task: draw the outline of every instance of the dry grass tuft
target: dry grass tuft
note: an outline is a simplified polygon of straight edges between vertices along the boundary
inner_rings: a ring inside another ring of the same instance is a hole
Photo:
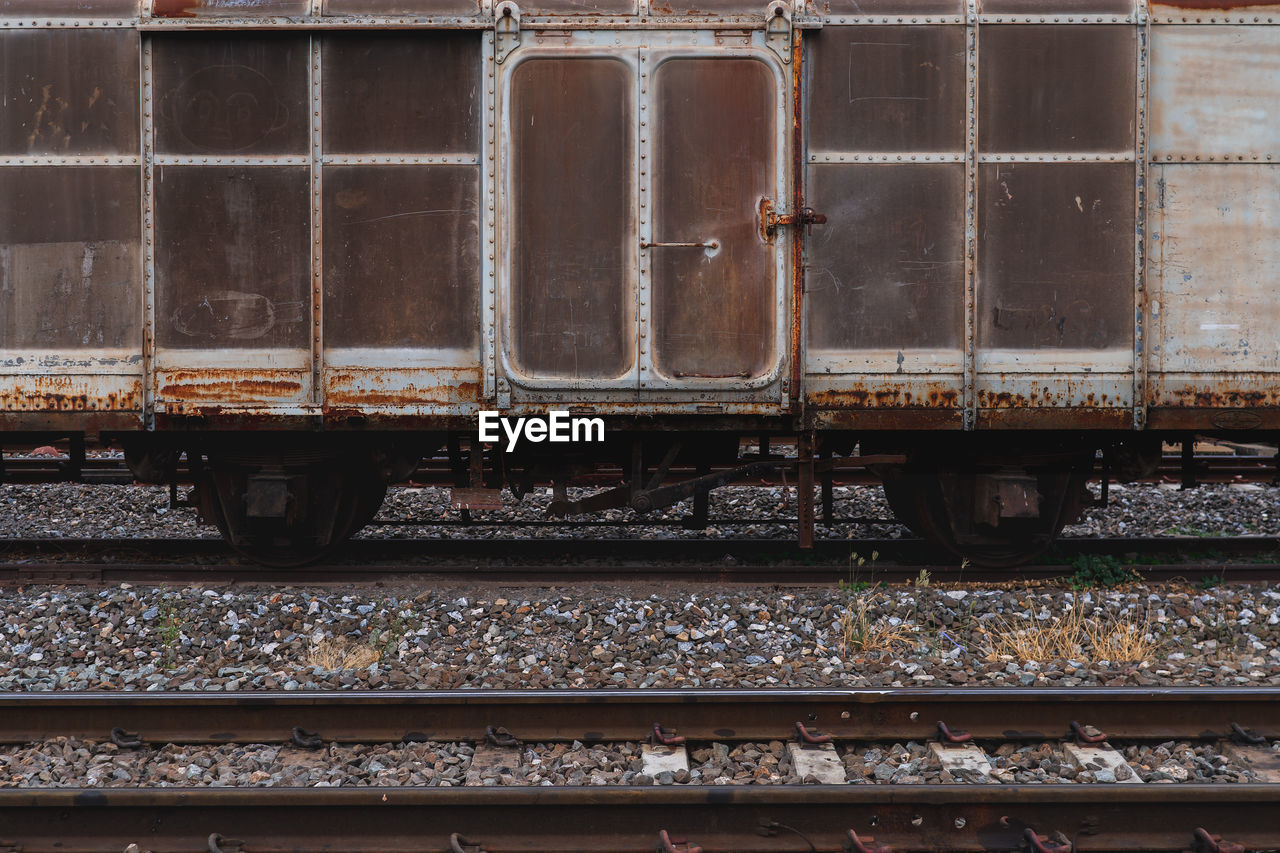
[[[909,646],[914,642],[911,633],[902,625],[889,625],[887,617],[873,618],[871,611],[882,595],[863,595],[856,598],[840,617],[841,642],[845,651],[869,652],[874,651],[890,651],[903,646]]]
[[[324,638],[309,650],[304,660],[306,665],[319,667],[328,670],[362,669],[381,660],[381,653],[367,644],[352,644],[344,638]]]
[[[1045,622],[1021,619],[997,618],[978,630],[984,635],[988,660],[996,660],[1008,656],[1018,660],[1042,662],[1065,658],[1082,660],[1120,662],[1140,662],[1148,659],[1155,653],[1156,643],[1149,639],[1150,615],[1139,621],[1130,616],[1095,618],[1085,616],[1082,608],[1077,607]]]

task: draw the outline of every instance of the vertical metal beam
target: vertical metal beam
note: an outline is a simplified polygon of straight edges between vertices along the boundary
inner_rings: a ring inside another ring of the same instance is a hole
[[[323,384],[323,207],[322,72],[322,38],[318,32],[313,32],[310,37],[311,58],[309,75],[310,83],[310,168],[312,201],[311,206],[311,318],[312,327],[311,346],[312,403],[319,408],[324,403]]]
[[[803,548],[812,548],[814,543],[814,508],[815,504],[814,491],[814,433],[809,430],[803,430],[798,434],[797,445],[798,467],[797,508],[798,514],[798,547]]]
[[[977,0],[966,0],[966,95],[965,208],[965,294],[964,311],[965,333],[963,402],[964,406],[963,427],[966,431],[975,429],[977,416],[977,237],[977,192],[978,54],[979,30]]]
[[[154,429],[155,383],[155,307],[154,172],[155,147],[153,113],[154,109],[154,80],[152,56],[152,35],[140,34],[142,60],[141,65],[142,171],[143,301],[143,333],[142,350],[144,426],[148,430]]]
[[[792,209],[797,220],[792,230],[792,303],[790,336],[791,348],[790,382],[783,380],[781,395],[783,404],[797,415],[802,415],[802,391],[804,340],[805,244],[807,229],[801,220],[805,205],[804,173],[807,159],[804,144],[803,106],[804,102],[802,69],[803,51],[802,31],[797,27],[792,30],[791,94],[792,150],[792,178],[793,186]]]
[[[652,374],[652,351],[650,333],[652,329],[652,277],[650,269],[654,254],[643,245],[654,241],[652,210],[652,146],[651,131],[652,119],[648,109],[653,81],[648,46],[639,48],[636,93],[636,159],[638,172],[635,176],[637,192],[638,231],[641,236],[639,252],[639,274],[637,280],[638,308],[638,388],[642,390],[648,387]]]
[[[478,158],[482,207],[481,230],[481,327],[482,397],[488,401],[496,398],[497,325],[496,320],[496,259],[497,255],[496,230],[497,143],[496,139],[499,116],[496,93],[496,37],[491,27],[485,35],[485,45],[483,51],[482,119],[485,123],[482,149]]]
[[[1145,277],[1148,225],[1146,219],[1146,197],[1148,176],[1147,107],[1149,83],[1148,78],[1148,51],[1150,43],[1150,18],[1146,0],[1138,0],[1136,36],[1137,40],[1135,172],[1135,199],[1136,211],[1134,313],[1133,410],[1133,429],[1140,430],[1145,429],[1147,412],[1147,333],[1145,320],[1147,309]]]

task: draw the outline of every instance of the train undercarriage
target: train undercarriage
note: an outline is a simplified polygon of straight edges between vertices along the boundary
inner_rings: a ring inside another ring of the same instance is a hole
[[[1095,497],[1085,486],[1090,479],[1125,482],[1149,475],[1161,461],[1162,436],[1074,432],[1011,435],[994,433],[941,436],[937,433],[774,432],[751,435],[727,431],[690,432],[615,430],[599,443],[564,445],[526,442],[514,448],[477,440],[474,433],[435,432],[393,435],[259,433],[250,445],[241,433],[118,435],[134,477],[147,483],[174,483],[180,457],[194,485],[184,502],[197,509],[202,521],[216,526],[236,553],[271,566],[301,565],[327,557],[375,517],[390,485],[406,480],[422,458],[446,452],[453,473],[452,504],[467,516],[520,500],[537,486],[551,487],[550,517],[571,518],[626,508],[638,517],[683,502],[689,507],[686,528],[706,528],[711,490],[736,483],[748,483],[778,472],[796,472],[799,543],[811,545],[818,518],[832,518],[831,471],[837,467],[861,466],[879,477],[896,520],[965,562],[992,567],[1019,565],[1040,555]],[[598,484],[601,470],[618,473],[613,485],[584,494],[568,489],[588,477]]]

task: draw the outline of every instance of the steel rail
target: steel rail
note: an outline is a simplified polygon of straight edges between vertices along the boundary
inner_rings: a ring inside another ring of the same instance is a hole
[[[1037,835],[1065,834],[1078,850],[1189,850],[1201,833],[1255,850],[1280,847],[1280,785],[973,785],[931,785],[589,787],[266,789],[47,789],[0,791],[0,825],[7,848],[25,853],[116,853],[132,842],[156,853],[203,850],[394,852],[405,851],[595,851],[617,853],[651,853],[655,850],[756,851],[844,851],[852,829],[865,845],[927,851],[1025,850],[1028,830]],[[679,840],[662,846],[661,836]]]
[[[758,560],[847,560],[853,553],[869,559],[874,551],[882,559],[936,560],[946,552],[924,540],[913,538],[818,538],[811,549],[800,550],[793,541],[761,538],[725,538],[707,537],[680,539],[603,538],[424,538],[371,538],[351,540],[329,565],[342,565],[344,560],[400,559],[425,556],[435,558],[506,558],[516,553],[524,560],[626,556],[631,561],[723,559],[727,555]],[[1202,553],[1251,556],[1280,551],[1280,535],[1202,536],[1187,535],[1150,537],[1061,538],[1052,545],[1060,555],[1136,553],[1144,555]],[[181,538],[86,539],[74,538],[0,538],[0,559],[17,553],[25,559],[36,553],[84,556],[103,553],[160,556],[227,556],[227,547],[221,538]],[[573,528],[573,524],[533,522],[529,525]],[[480,520],[467,527],[499,526]],[[794,523],[795,519],[778,519],[778,524]],[[885,525],[898,523],[885,519]]]
[[[490,727],[502,727],[523,742],[574,741],[645,741],[656,723],[692,741],[786,740],[797,736],[797,723],[838,740],[927,740],[938,736],[940,722],[980,739],[1035,741],[1070,737],[1073,723],[1097,728],[1116,741],[1229,738],[1234,725],[1263,738],[1280,738],[1280,687],[1213,688],[960,688],[810,689],[606,689],[228,692],[77,692],[0,694],[0,743],[27,743],[59,737],[107,741],[113,729],[130,732],[146,743],[289,743],[294,727],[315,732],[323,742],[483,741]]]
[[[64,585],[113,586],[121,583],[181,585],[235,584],[240,585],[283,584],[292,586],[400,583],[426,586],[442,582],[528,584],[664,581],[694,584],[780,585],[794,587],[827,586],[835,589],[840,583],[901,584],[914,582],[923,571],[929,574],[931,585],[1065,581],[1078,569],[1066,564],[1021,566],[1012,570],[925,563],[868,565],[851,572],[849,565],[685,563],[607,564],[437,564],[407,563],[323,565],[291,569],[258,567],[242,563],[134,563],[80,562],[0,563],[0,585]],[[1214,560],[1132,566],[1144,581],[1155,582],[1275,583],[1280,580],[1280,563],[1242,563]]]

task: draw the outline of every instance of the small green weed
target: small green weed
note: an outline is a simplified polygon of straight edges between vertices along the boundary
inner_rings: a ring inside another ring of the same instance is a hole
[[[1225,578],[1221,575],[1213,575],[1202,578],[1196,585],[1199,589],[1208,590],[1221,585],[1225,583]]]
[[[865,567],[869,569],[872,577],[874,577],[875,564],[879,556],[878,551],[872,551],[869,562],[855,551],[851,553],[849,559],[849,566],[848,579],[838,581],[838,587],[841,592],[851,595],[879,586],[877,581],[860,579],[859,574]]]
[[[158,633],[160,641],[165,650],[167,656],[171,656],[175,653],[182,636],[182,623],[180,614],[176,603],[170,600],[164,600],[159,604],[158,623]]]
[[[1111,588],[1130,583],[1142,581],[1142,576],[1138,570],[1130,565],[1122,564],[1117,558],[1107,555],[1095,555],[1087,554],[1076,557],[1071,564],[1076,570],[1068,579],[1068,587],[1077,590],[1095,588]]]

